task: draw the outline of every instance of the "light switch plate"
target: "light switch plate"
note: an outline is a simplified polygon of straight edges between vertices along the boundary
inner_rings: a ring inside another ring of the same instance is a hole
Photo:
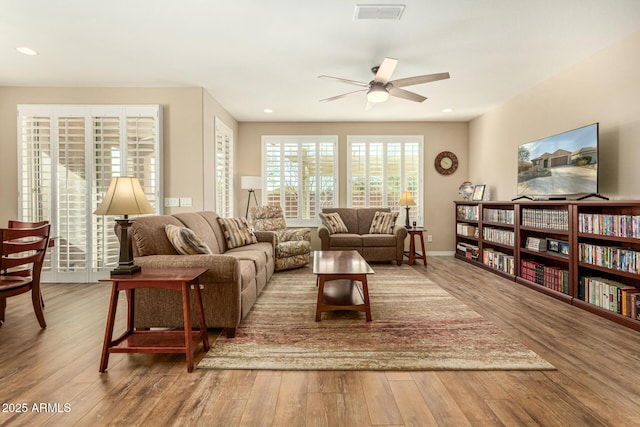
[[[190,197],[181,197],[179,201],[180,207],[192,207],[192,198]]]
[[[165,198],[164,201],[164,206],[167,207],[179,207],[179,202],[180,202],[179,198]]]

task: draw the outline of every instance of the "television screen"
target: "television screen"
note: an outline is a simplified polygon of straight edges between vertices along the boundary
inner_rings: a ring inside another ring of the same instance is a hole
[[[583,127],[535,141],[520,145],[518,149],[518,196],[541,197],[563,197],[574,195],[598,193],[598,122]]]

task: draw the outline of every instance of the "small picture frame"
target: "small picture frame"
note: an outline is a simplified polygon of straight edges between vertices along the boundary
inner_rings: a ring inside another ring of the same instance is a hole
[[[484,185],[475,185],[472,197],[472,201],[482,201],[483,199],[484,194],[486,185],[482,184]]]

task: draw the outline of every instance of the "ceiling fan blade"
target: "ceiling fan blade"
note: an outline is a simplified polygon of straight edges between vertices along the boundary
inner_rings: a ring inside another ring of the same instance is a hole
[[[369,89],[361,89],[352,92],[346,93],[328,98],[324,99],[321,99],[320,102],[326,102],[335,100],[343,98],[353,94],[364,92],[368,90]]]
[[[369,87],[369,84],[367,83],[351,80],[342,78],[324,75],[321,75],[317,77],[319,78],[333,80],[339,81],[345,83],[363,87]]]
[[[389,94],[393,96],[413,101],[418,102],[422,102],[428,98],[421,95],[408,91],[394,87],[389,89]]]
[[[438,73],[419,76],[410,77],[396,80],[389,82],[395,87],[401,87],[414,85],[426,83],[441,80],[450,78],[449,73],[445,72],[446,73]]]
[[[379,82],[386,84],[390,79],[397,65],[398,61],[397,59],[389,58],[385,58],[380,66],[379,66],[375,76],[374,81]]]

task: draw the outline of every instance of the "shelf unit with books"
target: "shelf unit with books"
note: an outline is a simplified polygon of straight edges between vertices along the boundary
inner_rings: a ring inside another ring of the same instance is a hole
[[[456,257],[463,260],[473,263],[480,263],[479,231],[479,207],[477,202],[458,202],[456,206]]]
[[[456,257],[550,296],[574,305],[640,332],[640,230],[640,201],[538,201],[482,202],[463,201],[456,203]],[[501,270],[506,259],[514,263],[514,275]]]
[[[572,205],[566,201],[552,202],[520,202],[515,205],[520,220],[518,225],[519,247],[518,245],[519,260],[516,275],[516,282],[570,303],[573,297],[574,269],[571,262],[572,248],[570,241],[570,234],[572,230]]]
[[[483,259],[483,264],[497,273],[511,279],[515,278],[516,270],[516,261],[517,255],[515,250],[516,244],[516,234],[515,230],[516,212],[512,203],[488,202],[483,202],[480,206],[480,218],[481,244]]]
[[[638,314],[640,303],[640,201],[597,201],[575,204],[576,230],[573,237],[573,246],[577,248],[576,255],[576,288],[574,304],[601,316],[640,331],[640,318]]]

